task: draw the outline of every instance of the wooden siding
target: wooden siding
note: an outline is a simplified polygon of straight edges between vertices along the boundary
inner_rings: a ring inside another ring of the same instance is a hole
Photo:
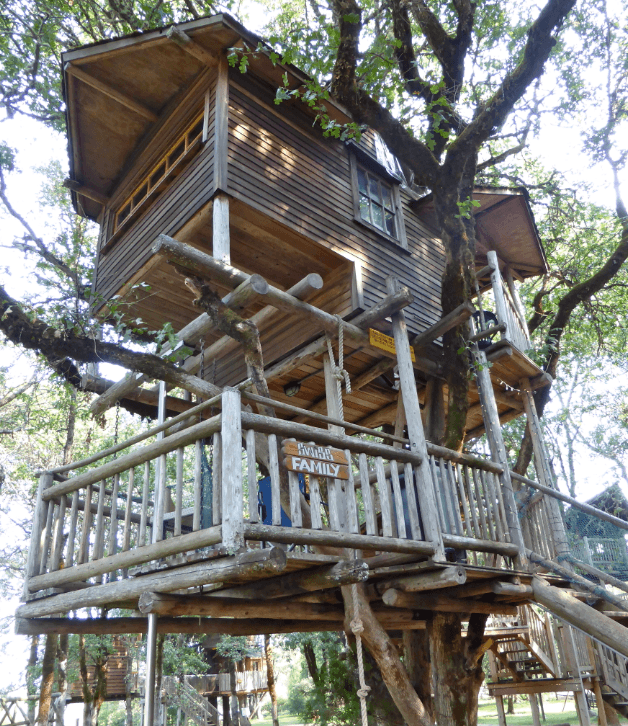
[[[354,258],[362,264],[364,300],[367,308],[379,302],[386,294],[385,278],[392,273],[412,289],[416,301],[407,309],[409,328],[417,332],[436,322],[440,315],[440,284],[443,262],[442,245],[419,220],[408,206],[409,198],[402,192],[408,247],[407,251],[376,232],[354,221],[348,150],[341,142],[326,139],[310,126],[305,116],[290,105],[274,106],[272,92],[247,76],[232,71],[230,93],[229,142],[229,193],[310,239],[316,244]]]
[[[208,132],[208,140],[182,171],[148,208],[146,212],[126,230],[107,252],[99,256],[98,271],[94,289],[97,309],[100,301],[105,301],[118,292],[122,286],[147,262],[151,255],[150,248],[160,233],[173,234],[200,208],[210,200],[214,191],[213,174],[213,159],[214,155],[213,138],[214,114],[210,112]],[[159,155],[204,105],[204,92],[196,91],[181,107],[167,129],[154,140],[147,153],[125,177],[123,184],[117,189],[110,206],[109,222],[106,239],[111,235],[114,216],[118,206],[126,193]],[[210,109],[214,108],[215,77],[209,80]]]

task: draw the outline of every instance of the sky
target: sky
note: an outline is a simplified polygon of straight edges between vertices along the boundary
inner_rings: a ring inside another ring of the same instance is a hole
[[[66,144],[64,137],[27,118],[17,117],[0,123],[0,138],[17,149],[17,166],[20,172],[9,175],[8,192],[11,203],[25,217],[38,233],[47,234],[45,229],[56,222],[49,211],[45,217],[38,208],[37,202],[43,178],[36,169],[55,159],[67,170]],[[532,143],[531,153],[541,155],[549,166],[558,168],[578,179],[585,179],[593,183],[591,200],[602,205],[614,207],[611,173],[603,166],[591,169],[579,150],[581,144],[580,133],[576,127],[564,125],[546,117],[539,138]],[[24,262],[21,254],[10,248],[10,241],[14,235],[22,235],[22,228],[13,220],[2,214],[2,236],[0,243],[3,248],[0,267],[9,293],[19,296],[24,287],[29,286],[32,270]],[[582,454],[578,463],[583,476],[583,494],[586,483],[586,498],[592,496],[607,480],[608,464],[601,459]],[[11,638],[6,641],[9,651],[0,652],[0,689],[19,664],[25,664],[27,643],[26,638]],[[0,600],[0,618],[13,613],[16,602]],[[110,366],[105,374],[112,379],[123,373]],[[593,426],[597,421],[592,418],[585,426]],[[628,190],[628,177],[623,185]]]

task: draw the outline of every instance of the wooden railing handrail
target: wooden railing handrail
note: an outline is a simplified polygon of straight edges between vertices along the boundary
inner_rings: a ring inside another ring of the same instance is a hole
[[[210,407],[215,406],[221,401],[221,395],[217,395],[162,423],[144,432],[123,441],[82,460],[41,472],[35,472],[38,474],[45,473],[56,474],[60,474],[89,465],[147,439],[152,437],[205,410]]]
[[[241,394],[243,398],[291,413],[325,423],[343,427],[343,428],[402,444],[409,444],[408,439],[361,426],[360,425],[294,406],[242,390]]]
[[[244,430],[250,429],[257,432],[277,435],[286,438],[297,438],[303,441],[312,441],[323,446],[331,446],[341,449],[349,449],[349,451],[401,461],[408,462],[416,466],[421,464],[421,457],[407,449],[397,448],[383,444],[359,439],[342,434],[338,434],[304,424],[284,420],[243,411],[241,416],[242,426]]]
[[[427,442],[427,449],[429,454],[439,458],[442,458],[452,462],[488,471],[492,473],[499,474],[503,473],[504,467],[500,464],[491,460],[460,452],[457,452],[453,450]]]
[[[628,522],[585,503],[581,503],[575,499],[556,490],[548,487],[515,472],[511,471],[511,478],[524,484],[530,486],[547,495],[564,502],[590,515],[613,524],[622,529],[628,530]]]
[[[45,500],[50,500],[72,492],[76,490],[109,478],[114,475],[121,473],[169,452],[192,443],[199,439],[205,438],[220,430],[221,420],[221,415],[219,414],[166,438],[162,439],[84,473],[76,476],[63,482],[59,482],[45,489],[41,496]]]

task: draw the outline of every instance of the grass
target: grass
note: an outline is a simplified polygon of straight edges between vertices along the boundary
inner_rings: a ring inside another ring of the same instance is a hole
[[[569,697],[566,701],[564,697],[555,698],[553,694],[544,694],[543,703],[546,719],[541,721],[542,726],[556,726],[560,724],[569,724],[573,726],[578,726],[578,720],[573,698]],[[507,726],[532,726],[532,721],[529,703],[518,698],[514,706],[515,713],[506,715]],[[496,705],[494,699],[487,699],[480,702],[478,712],[478,726],[498,726],[498,721]],[[279,713],[279,720],[280,726],[307,726],[296,716],[285,713]],[[254,719],[251,726],[273,726],[271,717],[260,720]],[[591,723],[596,724],[598,715],[594,709],[591,713]],[[628,720],[620,717],[620,724],[628,726]]]
[[[573,698],[569,697],[566,701],[564,696],[557,698],[552,694],[544,694],[543,699],[543,704],[546,720],[541,719],[542,726],[555,726],[562,724],[578,725],[578,719]],[[519,698],[514,706],[515,714],[506,714],[507,726],[532,726],[531,710],[527,700],[523,701]],[[478,726],[497,726],[498,722],[496,703],[492,698],[480,702],[478,710]],[[590,711],[592,724],[597,723],[597,710]],[[626,719],[620,718],[620,724],[628,723]]]

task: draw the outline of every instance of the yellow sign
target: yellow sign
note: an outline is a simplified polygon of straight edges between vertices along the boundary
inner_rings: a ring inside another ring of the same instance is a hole
[[[374,329],[369,328],[369,343],[373,346],[386,351],[396,354],[396,350],[394,338]],[[412,362],[416,361],[414,350],[410,345],[410,353]]]

